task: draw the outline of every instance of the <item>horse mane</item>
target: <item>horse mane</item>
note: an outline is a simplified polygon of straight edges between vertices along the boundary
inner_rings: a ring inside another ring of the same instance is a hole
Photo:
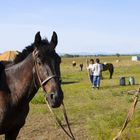
[[[19,53],[15,58],[13,62],[15,64],[16,64],[24,60],[28,55],[34,51],[35,47],[34,48],[34,43],[33,43],[30,45],[25,47],[22,51],[22,52]],[[42,45],[46,45],[46,47],[49,43],[46,37],[45,39],[41,40]]]

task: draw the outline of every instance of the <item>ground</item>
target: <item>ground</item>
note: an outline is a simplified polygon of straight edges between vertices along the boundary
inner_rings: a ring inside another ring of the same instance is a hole
[[[69,140],[68,136],[67,136],[59,126],[55,124],[54,120],[53,120],[51,115],[50,112],[43,114],[45,113],[38,113],[32,112],[30,109],[30,112],[27,118],[26,123],[22,129],[21,130],[18,136],[17,140],[58,140]],[[87,138],[86,134],[85,133],[83,128],[82,127],[82,122],[69,122],[73,125],[72,128],[74,132],[75,137],[77,137],[77,140],[82,140],[82,139],[86,140]],[[40,105],[42,108],[47,109],[46,107],[48,106],[44,105]],[[4,136],[0,136],[0,140],[4,140]],[[79,126],[78,128],[76,127],[77,125]],[[35,107],[34,105],[33,109]]]
[[[104,78],[101,82],[101,86],[100,90],[92,89],[91,84],[88,78],[86,67],[86,61],[87,57],[79,57],[74,59],[78,64],[82,63],[84,64],[84,68],[82,72],[80,70],[79,65],[73,68],[71,64],[73,58],[63,58],[61,67],[62,79],[62,88],[64,92],[64,101],[71,126],[73,132],[75,136],[76,140],[112,140],[116,135],[121,128],[126,117],[129,108],[133,102],[132,95],[128,95],[126,91],[137,90],[140,86],[140,62],[132,62],[130,56],[119,56],[120,61],[116,63],[117,57],[113,56],[107,57],[100,57],[101,62],[109,62],[114,64],[115,70],[113,77],[113,79],[109,80],[109,74],[107,71],[103,73]],[[48,109],[46,104],[44,104],[43,100],[43,96],[41,90],[40,90],[33,99],[30,105],[30,111],[27,118],[25,126],[21,130],[18,136],[17,140],[70,140],[63,131],[57,126],[52,118],[51,114]],[[121,139],[124,140],[140,140],[140,102],[138,102],[134,115],[131,121],[123,133]],[[62,110],[59,108],[58,110],[54,110],[55,112],[62,121],[63,124],[66,125],[63,119]],[[119,81],[122,76],[126,76],[126,86],[120,86]],[[134,76],[136,84],[131,86],[128,82],[128,78],[131,76]],[[4,140],[2,136],[0,136],[0,140]]]

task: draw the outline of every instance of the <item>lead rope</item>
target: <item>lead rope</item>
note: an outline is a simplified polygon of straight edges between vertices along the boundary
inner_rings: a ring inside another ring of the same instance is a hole
[[[68,127],[68,129],[70,133],[68,133],[66,129],[65,129],[61,123],[60,119],[59,119],[53,111],[48,102],[45,97],[45,102],[46,102],[51,113],[53,117],[56,122],[68,136],[73,140],[75,140],[75,138],[71,130],[68,119],[65,107],[63,101],[62,104],[62,108],[65,120]],[[36,61],[35,63],[35,71],[37,72],[37,76],[41,87],[42,87],[44,94],[45,96],[45,91],[43,87],[44,82],[45,83],[52,78],[57,77],[55,76],[54,75],[49,77],[50,78],[46,78],[48,79],[42,82],[41,83],[41,79],[40,79],[38,71],[36,67]],[[35,55],[33,52],[33,57],[35,57]]]
[[[119,140],[119,138],[120,138],[122,133],[126,127],[128,123],[132,120],[132,117],[134,113],[138,100],[140,92],[140,87],[135,94],[134,97],[134,101],[130,107],[129,111],[128,112],[127,116],[123,125],[121,129],[116,136],[116,137],[113,138],[113,140]]]
[[[45,101],[48,106],[49,109],[56,123],[61,127],[65,134],[66,132],[67,136],[73,140],[75,140],[75,138],[71,130],[68,119],[64,104],[62,101],[62,104],[63,114],[67,125],[68,127],[69,132],[67,132],[67,131],[62,124],[61,121],[53,111],[49,104],[48,103],[48,102],[45,97]]]
[[[73,140],[75,140],[75,138],[72,132],[71,128],[69,124],[69,122],[66,111],[63,101],[62,103],[62,107],[64,114],[65,120],[67,124],[68,128]]]

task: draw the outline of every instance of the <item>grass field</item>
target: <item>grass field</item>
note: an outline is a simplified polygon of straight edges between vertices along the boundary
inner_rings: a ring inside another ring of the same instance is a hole
[[[128,95],[126,92],[130,90],[137,90],[139,86],[140,80],[140,62],[132,62],[131,57],[127,56],[119,56],[120,62],[116,64],[116,59],[119,59],[115,57],[100,57],[101,62],[109,62],[113,63],[115,67],[115,71],[112,79],[110,81],[108,71],[104,72],[103,75],[104,78],[101,82],[101,86],[100,90],[94,90],[91,88],[91,84],[88,78],[86,68],[86,59],[88,59],[84,57],[76,58],[63,58],[61,66],[62,80],[62,88],[64,92],[64,102],[66,107],[72,130],[75,136],[76,140],[112,140],[122,126],[128,110],[133,101],[132,99],[132,95]],[[41,88],[32,101],[30,105],[30,112],[27,119],[26,125],[22,129],[18,137],[19,140],[57,140],[68,140],[67,136],[64,134],[60,128],[56,126],[49,111],[48,110],[43,99],[42,91]],[[123,140],[140,140],[140,103],[138,102],[132,121],[128,125],[121,138]],[[126,80],[126,86],[119,86],[119,76],[125,76],[127,77],[134,76],[136,84],[132,86],[128,85],[128,77]],[[55,110],[54,110],[64,123],[62,112],[60,108]],[[81,73],[79,66],[80,62],[84,64],[84,69]],[[72,66],[72,62],[74,59],[77,63],[77,65],[74,69]]]
[[[86,135],[85,139],[94,140],[111,140],[115,135],[121,127],[125,118],[127,114],[128,109],[131,104],[132,100],[132,96],[126,94],[126,91],[132,90],[136,90],[139,86],[140,80],[140,73],[139,75],[140,67],[140,62],[132,62],[130,57],[120,57],[120,62],[116,64],[116,57],[101,57],[101,62],[110,62],[114,64],[115,68],[115,72],[112,80],[108,79],[109,75],[107,71],[103,73],[104,78],[101,82],[101,90],[92,90],[91,85],[88,79],[86,69],[82,72],[79,71],[79,65],[74,69],[71,68],[72,59],[67,59],[63,60],[62,67],[62,76],[64,81],[73,84],[67,84],[63,85],[65,96],[65,102],[70,114],[72,121],[82,123],[82,126],[85,131],[85,135]],[[132,121],[128,126],[127,130],[123,134],[122,139],[136,140],[140,140],[140,121],[139,116],[140,114],[139,103],[138,103],[135,114]],[[134,76],[136,81],[136,85],[132,86],[128,85],[128,78],[126,80],[126,86],[119,86],[119,76],[124,76],[129,77],[130,76]],[[77,63],[83,62],[86,66],[86,58],[76,58]]]

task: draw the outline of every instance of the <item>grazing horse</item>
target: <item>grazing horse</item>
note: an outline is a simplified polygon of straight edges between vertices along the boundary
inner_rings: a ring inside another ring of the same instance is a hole
[[[107,64],[102,64],[103,66],[103,71],[104,71],[108,70],[110,74],[109,78],[112,79],[112,76],[114,72],[114,67],[112,63],[105,63]]]
[[[76,65],[76,61],[72,61],[72,66],[75,67]]]
[[[57,53],[55,52],[55,48],[57,44],[57,35],[54,31],[50,42],[46,39],[42,40],[39,31],[35,36],[34,43],[24,49],[15,59],[12,65],[7,67],[4,71],[2,71],[0,79],[0,134],[5,134],[5,140],[16,140],[16,139],[21,128],[25,123],[25,120],[28,114],[29,110],[29,103],[31,100],[35,95],[40,87],[42,87],[45,92],[47,93],[45,97],[48,101],[48,104],[53,108],[59,107],[61,104],[63,100],[63,92],[61,88],[61,84],[59,80],[60,74],[60,64],[61,60]]]

